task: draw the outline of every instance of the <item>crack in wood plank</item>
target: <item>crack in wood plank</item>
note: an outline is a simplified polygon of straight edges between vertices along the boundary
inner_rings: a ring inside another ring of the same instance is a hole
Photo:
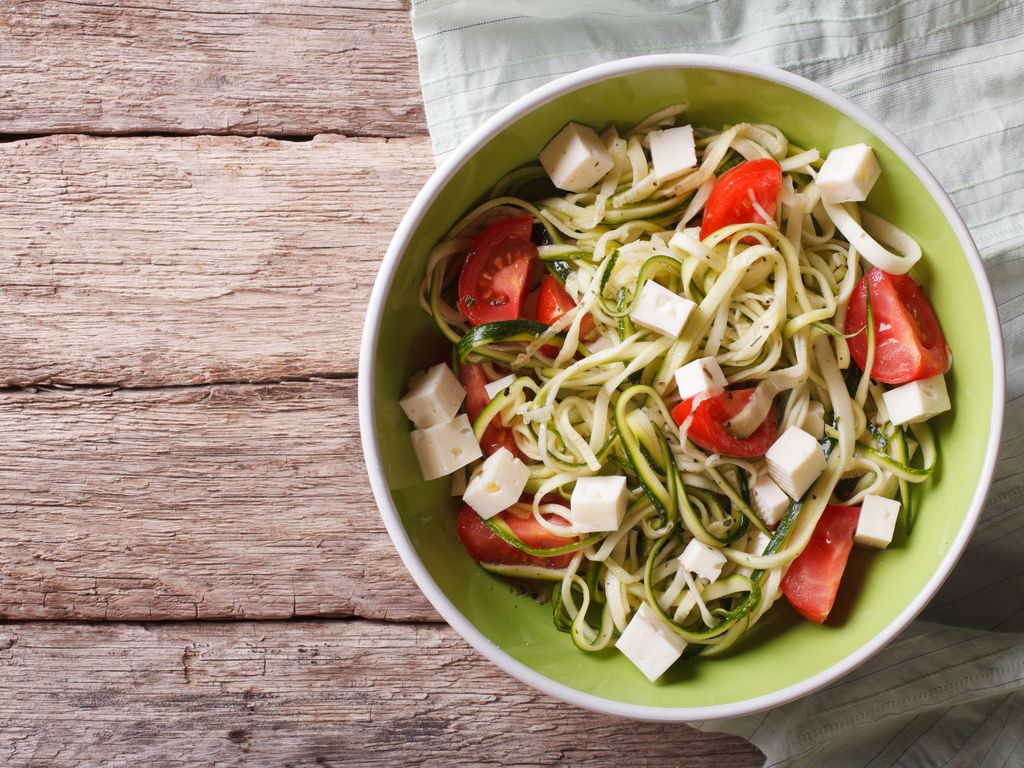
[[[355,380],[147,390],[80,390],[0,393],[0,426],[6,459],[0,473],[0,562],[0,619],[133,620],[243,618],[356,615],[386,619],[434,621],[438,618],[401,563],[385,531],[367,482],[358,435]]]
[[[494,766],[613,765],[627,757],[635,765],[685,765],[689,768],[752,768],[762,763],[760,752],[736,736],[702,733],[680,724],[629,721],[569,707],[506,676],[443,625],[401,625],[364,621],[343,622],[110,624],[100,625],[29,623],[4,628],[14,642],[0,661],[6,686],[19,694],[0,699],[0,757],[6,764],[78,768],[95,765],[194,766],[196,754],[216,758],[216,765],[274,766],[353,765],[382,768],[398,765]]]
[[[0,70],[5,74],[0,96],[0,134],[74,133],[125,134],[151,132],[305,136],[328,132],[366,136],[424,136],[426,131],[407,1],[391,0],[365,4],[343,0],[317,0],[246,4],[243,10],[229,0],[207,0],[201,4],[174,1],[158,4],[42,0],[14,4],[0,1]]]
[[[262,138],[208,137],[128,139],[60,136],[0,145],[0,240],[5,263],[0,286],[10,308],[0,359],[0,385],[19,386],[42,382],[138,387],[235,381],[268,381],[342,375],[356,370],[364,306],[392,231],[418,185],[433,170],[425,138],[392,141],[322,137],[302,144]]]

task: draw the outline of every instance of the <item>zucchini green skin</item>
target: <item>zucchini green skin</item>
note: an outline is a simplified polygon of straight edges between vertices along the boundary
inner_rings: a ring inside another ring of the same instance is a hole
[[[596,542],[606,534],[593,534],[575,541],[569,541],[565,546],[550,548],[538,548],[529,546],[519,539],[507,524],[503,520],[492,518],[484,521],[485,525],[497,536],[507,543],[516,548],[535,556],[542,557],[552,557],[576,552],[587,547]]]
[[[504,320],[478,325],[466,333],[457,343],[456,347],[460,360],[465,361],[468,356],[479,347],[489,344],[516,341],[530,341],[548,329],[545,324],[529,320]]]
[[[545,266],[552,275],[564,286],[566,281],[571,274],[575,271],[571,264],[567,261],[562,260],[544,261]]]
[[[538,259],[545,262],[558,261],[567,261],[591,257],[589,252],[572,245],[553,245],[543,245],[538,248]]]
[[[548,329],[547,325],[536,321],[526,320],[507,320],[482,324],[471,329],[456,343],[456,351],[460,362],[474,363],[482,360],[491,360],[510,365],[517,355],[499,350],[489,349],[490,345],[511,342],[529,342],[534,340]],[[559,334],[545,341],[546,345],[560,347],[564,340],[564,335]]]
[[[907,464],[902,461],[874,449],[862,446],[858,446],[855,452],[856,455],[869,458],[891,471],[904,482],[922,482],[933,474],[933,467],[918,469]]]
[[[674,632],[688,643],[699,644],[706,644],[710,643],[753,612],[761,602],[762,597],[759,583],[750,577],[750,591],[729,610],[719,610],[714,613],[721,620],[713,626],[695,630],[689,630],[675,622],[661,607],[654,592],[654,564],[658,555],[673,537],[667,536],[656,541],[648,555],[645,567],[644,586],[647,601],[651,607]]]
[[[597,594],[592,591],[588,582],[574,574],[570,588],[577,587],[582,591],[582,602],[575,619],[570,620],[562,599],[561,589],[556,588],[552,595],[553,621],[556,629],[569,634],[574,645],[582,651],[594,652],[606,647],[610,641],[614,631],[610,607],[603,599],[599,600]],[[600,616],[600,628],[596,631],[587,624],[587,614],[592,603],[601,607]]]
[[[917,511],[914,505],[911,493],[911,486],[909,481],[901,477],[897,480],[905,518],[905,527],[907,536],[911,534],[916,518]],[[893,452],[896,459],[905,465],[909,466],[909,449],[906,438],[905,431],[900,427],[896,427],[893,445]]]
[[[668,448],[663,435],[660,435],[658,451],[666,468],[668,487],[659,479],[657,470],[661,467],[653,466],[649,458],[652,452],[646,446],[642,446],[639,439],[628,423],[626,408],[631,400],[640,395],[658,397],[655,391],[646,385],[634,385],[620,395],[614,409],[614,422],[627,458],[644,491],[658,512],[663,526],[678,521],[678,513],[676,487],[673,481],[678,474],[671,471],[674,467]]]
[[[506,578],[561,582],[565,574],[565,569],[528,565],[508,565],[497,563],[480,562],[479,564],[484,570]]]

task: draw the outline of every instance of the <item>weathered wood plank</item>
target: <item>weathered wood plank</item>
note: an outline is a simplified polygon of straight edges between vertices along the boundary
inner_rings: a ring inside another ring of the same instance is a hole
[[[168,132],[287,136],[334,132],[348,135],[401,137],[426,133],[407,3],[402,0],[378,0],[368,3],[345,0],[264,0],[240,5],[230,0],[152,2],[111,0],[0,0],[0,134]]]
[[[736,737],[700,733],[682,725],[631,722],[573,709],[508,678],[463,643],[447,626],[350,622],[123,625],[20,624],[0,627],[0,690],[0,760],[11,766],[179,766],[386,766],[407,765],[482,766],[615,765],[685,765],[689,768],[739,768],[762,763],[758,750]]]
[[[358,436],[355,380],[303,383],[116,391],[0,392],[0,428],[4,456],[0,471],[0,617],[18,619],[144,619],[278,618],[319,615],[356,615],[388,619],[438,620],[434,612],[403,567],[386,534],[368,486]]]
[[[426,138],[389,141],[321,136],[307,143],[236,137],[114,138],[62,136],[0,144],[0,291],[6,307],[0,352],[0,385],[51,381],[80,384],[165,385],[225,381],[268,381],[354,371],[365,304],[381,258],[399,218],[432,167]]]

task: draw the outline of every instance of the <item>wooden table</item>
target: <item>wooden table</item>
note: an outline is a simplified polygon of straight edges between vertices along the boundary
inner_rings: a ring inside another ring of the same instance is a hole
[[[516,682],[484,660],[441,621],[404,570],[382,527],[363,468],[356,413],[357,347],[369,288],[399,215],[432,169],[405,2],[157,2],[0,0],[0,252],[4,320],[0,346],[0,432],[3,446],[0,553],[0,762],[6,765],[468,765],[617,764],[625,754],[636,765],[755,766],[761,755],[738,738],[698,733],[684,726],[634,723],[572,709]]]

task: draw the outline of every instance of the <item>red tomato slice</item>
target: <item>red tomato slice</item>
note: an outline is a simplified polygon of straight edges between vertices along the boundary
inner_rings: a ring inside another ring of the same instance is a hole
[[[462,364],[460,368],[460,378],[466,391],[465,408],[471,422],[475,421],[490,399],[485,389],[488,380],[482,365],[472,365]],[[513,455],[520,456],[511,430],[501,425],[499,420],[492,420],[486,429],[480,442],[483,452],[488,456],[496,452],[503,447],[507,448]]]
[[[573,554],[568,554],[546,558],[534,556],[507,543],[490,530],[476,512],[466,504],[459,512],[456,525],[459,535],[468,552],[475,561],[509,565],[534,565],[553,568],[563,568],[572,560]],[[577,540],[554,536],[541,527],[532,517],[524,519],[503,511],[498,517],[507,522],[515,534],[527,545],[538,548],[552,548],[562,546]]]
[[[950,361],[950,352],[934,310],[918,285],[908,275],[892,275],[873,267],[864,276],[851,295],[844,331],[848,334],[862,331],[848,341],[851,355],[863,371],[867,360],[866,295],[870,283],[873,319],[875,327],[875,358],[870,376],[875,380],[891,384],[899,384],[926,378],[946,372]]]
[[[521,313],[523,319],[538,321],[538,307],[542,288],[538,288],[528,293],[523,302]],[[544,345],[538,350],[543,354],[551,358],[556,357],[560,349],[553,345]]]
[[[724,427],[726,423],[740,412],[754,394],[755,388],[728,390],[718,395],[707,397],[698,404],[687,433],[688,438],[695,444],[705,450],[730,456],[751,458],[764,455],[777,437],[777,423],[774,413],[770,412],[757,429],[746,438],[736,437]],[[682,425],[691,412],[694,397],[683,401],[673,409],[672,415],[677,424]]]
[[[559,319],[576,306],[571,297],[557,278],[548,273],[544,278],[540,286],[537,302],[536,318],[539,322],[550,325]],[[594,328],[593,318],[588,314],[582,319],[580,327],[580,336],[585,339],[590,337]]]
[[[763,218],[754,207],[753,200],[770,216],[774,216],[782,182],[782,173],[779,164],[774,160],[766,158],[745,162],[725,172],[715,183],[705,205],[700,234],[702,239],[726,226],[741,223],[764,223]],[[757,242],[749,236],[740,241],[749,244]]]
[[[576,306],[560,282],[554,276],[547,274],[536,291],[529,293],[523,302],[522,315],[524,319],[534,320],[550,325],[560,318],[570,309]],[[581,320],[580,332],[581,338],[585,340],[592,337],[594,326],[592,318],[588,315]],[[552,358],[556,357],[560,351],[559,347],[552,345],[545,345],[539,348],[543,354]]]
[[[530,239],[533,221],[532,217],[525,216],[501,220],[487,227],[477,238],[462,268],[458,286],[458,308],[473,326],[496,321],[517,319],[529,276],[537,255],[537,248]]]
[[[537,320],[537,309],[540,291],[539,288],[529,292],[525,297],[522,303],[520,314],[522,319]]]
[[[805,549],[792,563],[781,583],[782,591],[796,611],[809,620],[821,624],[826,620],[834,604],[842,576],[851,550],[860,512],[859,507],[839,506],[828,506],[824,511]]]

